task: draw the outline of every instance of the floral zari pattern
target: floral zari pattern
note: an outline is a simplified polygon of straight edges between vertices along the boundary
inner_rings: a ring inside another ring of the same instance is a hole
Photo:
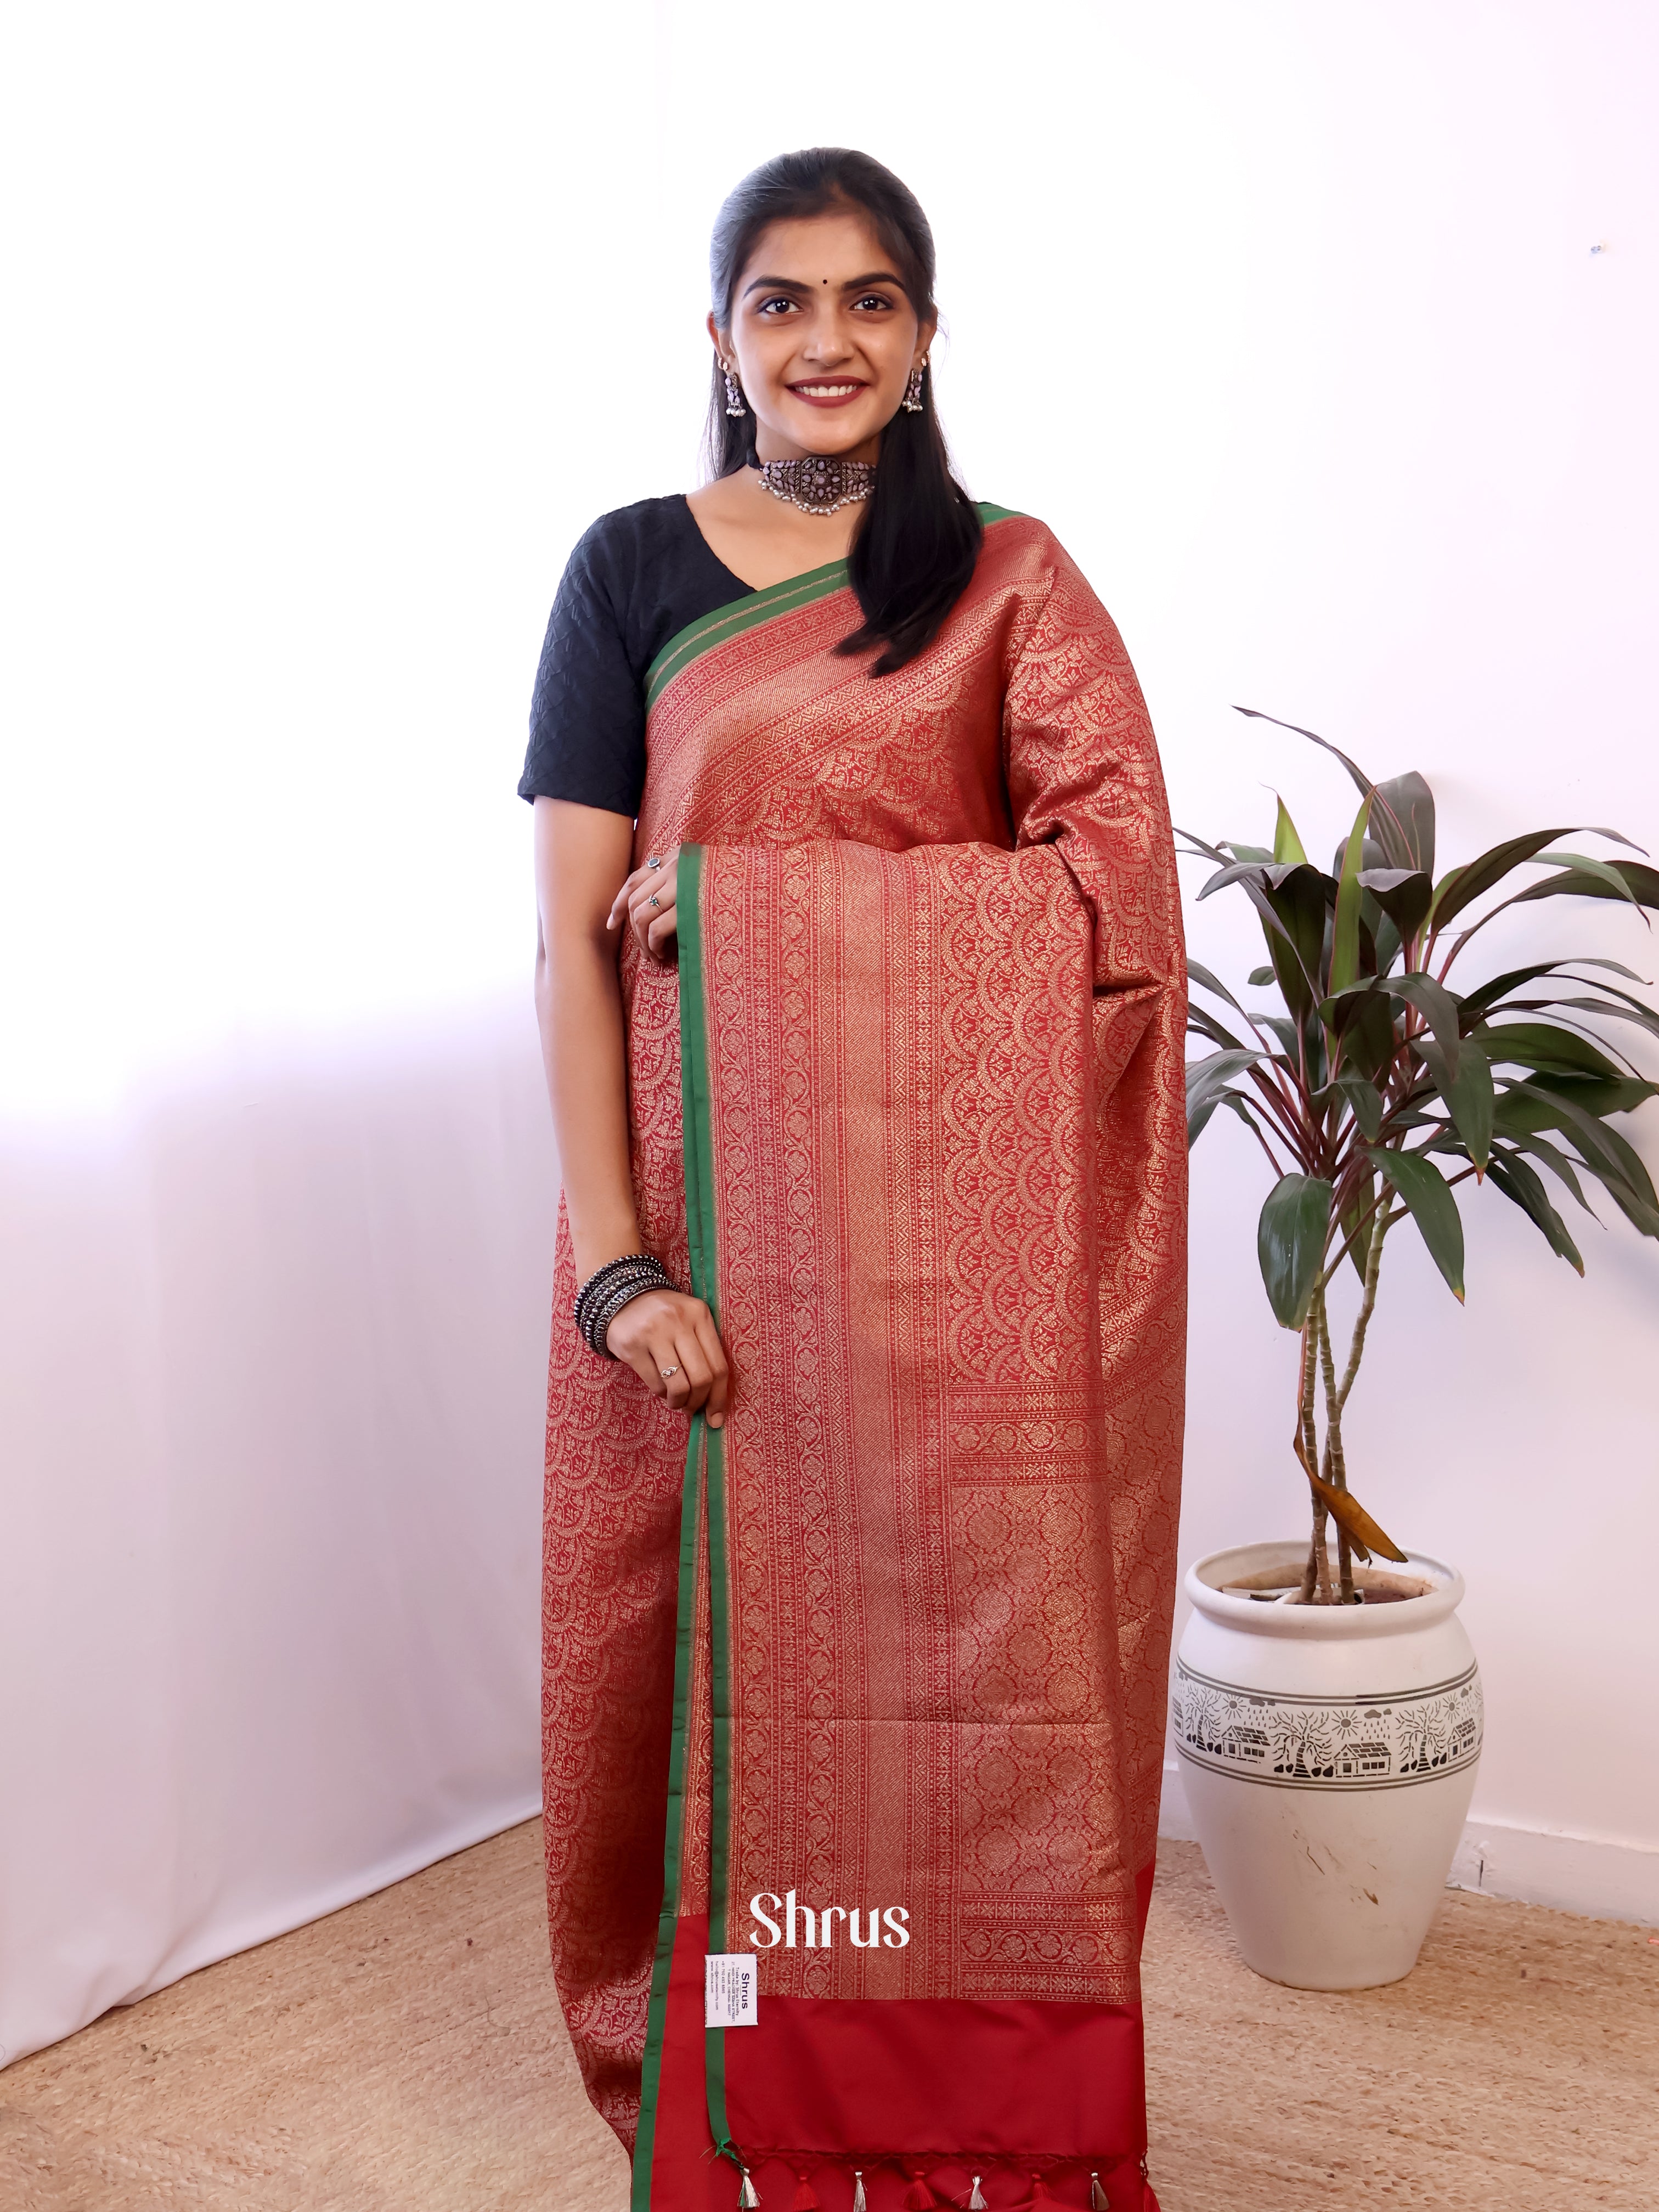
[[[692,1655],[677,1911],[693,1919],[731,1899],[714,1948],[745,1941],[751,1893],[908,1909],[908,1944],[768,1951],[761,1988],[807,2043],[822,2009],[883,2001],[1115,2008],[1138,2021],[1136,1884],[1155,1847],[1180,1455],[1184,1337],[1183,990],[1174,867],[1162,783],[1138,685],[1111,621],[1040,524],[994,521],[974,582],[933,648],[893,678],[830,651],[855,617],[841,588],[682,659],[653,704],[640,848],[697,844],[699,954],[719,1308],[735,1385],[723,1446],[723,1544],[711,1561],[729,1668],[721,1782],[711,1777],[709,1668]],[[591,2095],[626,2142],[635,2123],[661,1879],[685,1423],[556,1329],[548,1428],[547,1838],[555,1966]],[[646,1237],[683,1277],[687,1260],[677,975],[626,961],[635,1176]],[[732,2078],[757,2152],[798,2154],[804,2121],[768,2117],[764,2084]],[[708,1591],[698,1589],[692,1641],[708,1639]]]

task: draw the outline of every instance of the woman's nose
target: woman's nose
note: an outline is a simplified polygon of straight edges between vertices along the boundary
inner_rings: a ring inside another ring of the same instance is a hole
[[[846,359],[852,349],[845,333],[832,326],[817,328],[810,337],[804,350],[807,358],[825,364],[831,364]]]

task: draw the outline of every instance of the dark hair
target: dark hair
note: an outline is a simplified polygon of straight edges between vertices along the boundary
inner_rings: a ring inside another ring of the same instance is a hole
[[[933,398],[930,368],[922,378],[922,412],[898,411],[883,429],[879,469],[849,554],[850,582],[864,617],[863,624],[836,649],[847,654],[883,645],[872,674],[891,674],[931,644],[972,576],[984,531],[978,511],[954,477]],[[717,327],[730,329],[735,288],[761,232],[774,222],[811,217],[844,205],[867,214],[920,320],[934,319],[935,252],[930,226],[915,197],[891,172],[866,155],[843,148],[817,148],[777,155],[752,172],[729,194],[714,223],[710,254],[713,310]],[[727,476],[756,460],[753,410],[734,418],[726,415],[724,379],[715,359],[708,434],[708,458],[715,477]]]

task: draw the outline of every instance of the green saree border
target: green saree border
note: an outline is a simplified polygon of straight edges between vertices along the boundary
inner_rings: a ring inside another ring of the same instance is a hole
[[[687,845],[680,848],[676,890],[679,972],[684,1160],[692,1288],[719,1323],[717,1221],[713,1166],[707,999],[702,907],[705,855],[701,846]],[[712,1719],[709,1950],[717,1954],[727,1949],[728,1844],[731,1790],[730,1630],[723,1434],[697,1418],[704,1437],[711,1628],[710,1685]],[[725,2093],[724,2028],[706,2030],[706,2085],[710,2129],[718,2150],[741,2164],[731,2140]]]
[[[689,1731],[697,1557],[702,1537],[703,1493],[701,1419],[694,1419],[688,1442],[681,1514],[674,1684],[665,1853],[664,1891],[649,1996],[640,2118],[631,2177],[630,2212],[648,2212],[662,2051],[682,1881],[685,1817],[684,1777]]]
[[[709,1563],[713,1733],[709,1950],[726,1948],[731,1732],[729,1624],[722,1435],[696,1414],[689,1437],[681,1528],[674,1694],[664,1891],[648,2010],[640,2120],[633,2171],[631,2212],[648,2212],[668,1996],[684,1871],[684,1777],[690,1724],[698,1549],[706,1534]],[[684,1159],[692,1287],[718,1320],[718,1273],[709,1103],[708,1031],[700,903],[704,856],[701,847],[686,844],[678,854],[677,882]],[[729,2134],[725,2097],[724,2029],[706,2029],[705,2061],[708,2119],[720,2153],[741,2165]]]
[[[665,685],[702,653],[770,619],[807,605],[847,585],[848,562],[840,559],[727,605],[683,629],[663,647],[646,672],[646,706],[647,714]]]
[[[794,611],[847,586],[848,573],[846,559],[841,559],[754,592],[686,626],[668,641],[647,670],[645,702],[647,714],[669,682],[703,653],[778,616]],[[982,501],[975,503],[982,523],[988,528],[999,521],[1023,518],[1019,512]]]
[[[690,1726],[697,1565],[715,1469],[723,1469],[719,1435],[697,1414],[690,1424],[683,1493],[676,1621],[675,1666],[663,1893],[647,2014],[640,2118],[632,2172],[629,2212],[649,2212],[664,2038],[683,1878],[685,1816],[684,1783]],[[707,1044],[699,907],[702,854],[697,846],[685,846],[678,855],[677,884],[679,959],[684,1160],[693,1287],[715,1311],[712,1158],[708,1141]],[[723,1581],[714,1575],[711,1527],[711,1597],[719,1585],[715,1656],[720,1657],[726,1613]],[[717,2142],[724,2140],[723,2062],[720,2069],[720,2124],[715,2130]],[[710,2045],[724,2032],[708,2031]]]

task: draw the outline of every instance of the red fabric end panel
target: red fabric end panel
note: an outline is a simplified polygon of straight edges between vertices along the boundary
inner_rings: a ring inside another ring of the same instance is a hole
[[[1097,2164],[1140,2154],[1146,2144],[1141,2008],[1070,2002],[987,2002],[963,2000],[843,2000],[788,1998],[761,1995],[757,2026],[726,2033],[726,2112],[733,2140],[750,2160],[782,2149],[847,2160],[853,2154],[918,2153],[1009,2160],[1024,2152]]]
[[[732,2212],[738,2197],[739,2176],[731,2163],[716,2158],[708,2114],[705,2062],[704,1960],[708,1942],[707,1915],[686,1915],[678,1920],[671,1969],[659,2081],[649,2194],[650,2212]]]

